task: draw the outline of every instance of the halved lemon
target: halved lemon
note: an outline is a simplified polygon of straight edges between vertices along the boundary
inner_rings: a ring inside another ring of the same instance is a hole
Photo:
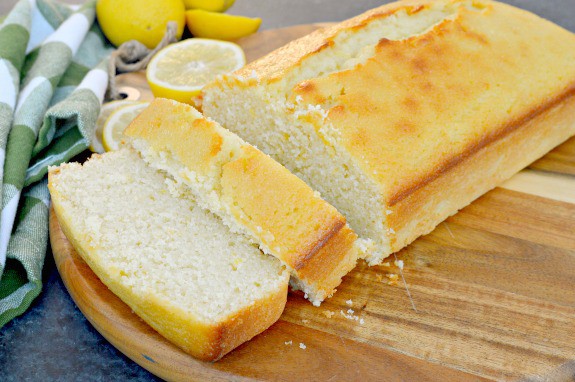
[[[99,115],[96,122],[96,126],[89,149],[93,152],[102,154],[106,151],[103,146],[102,139],[103,129],[107,119],[113,112],[119,108],[126,106],[131,105],[142,103],[142,101],[128,100],[121,100],[117,101],[113,101],[105,103],[101,107]]]
[[[232,72],[245,65],[245,56],[241,47],[233,43],[207,39],[192,38],[168,46],[157,53],[149,63],[146,73],[147,80],[155,97],[169,98],[182,102],[191,104],[194,96],[198,95],[203,86],[212,81],[216,76]]]
[[[118,150],[123,143],[125,137],[123,133],[126,128],[150,103],[141,101],[135,104],[123,106],[112,112],[104,124],[102,138],[103,148],[107,151]]]
[[[211,12],[199,9],[195,9],[186,11],[186,24],[191,33],[196,37],[223,40],[235,40],[254,33],[259,29],[262,20],[259,18],[252,18],[241,16]]]

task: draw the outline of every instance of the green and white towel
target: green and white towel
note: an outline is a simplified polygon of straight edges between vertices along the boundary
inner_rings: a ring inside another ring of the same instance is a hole
[[[0,225],[0,327],[26,310],[41,291],[41,274],[48,243],[48,225],[49,195],[45,177],[48,166],[64,163],[88,148],[107,86],[106,59],[113,50],[95,23],[95,0],[89,1],[77,9],[49,0],[20,0],[0,25],[0,164],[1,202]]]

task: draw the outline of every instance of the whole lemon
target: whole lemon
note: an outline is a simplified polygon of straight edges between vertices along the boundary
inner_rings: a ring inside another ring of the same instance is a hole
[[[118,46],[129,40],[138,40],[149,48],[153,48],[163,39],[168,21],[174,21],[178,23],[177,38],[181,37],[185,23],[185,8],[183,0],[98,0],[96,10],[98,21],[105,35],[114,45]]]

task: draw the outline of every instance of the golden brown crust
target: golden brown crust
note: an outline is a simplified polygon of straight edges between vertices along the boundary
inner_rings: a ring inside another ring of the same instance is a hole
[[[294,275],[302,285],[308,285],[308,292],[320,300],[331,294],[340,283],[342,278],[355,266],[358,254],[355,244],[357,236],[346,224],[345,218],[333,207],[316,195],[310,187],[278,163],[252,146],[242,146],[243,154],[223,167],[222,178],[222,186],[223,198],[228,200],[235,218],[248,228],[252,233],[262,230],[259,240],[294,271]]]
[[[95,250],[85,239],[83,233],[78,231],[71,223],[69,212],[61,205],[66,196],[60,194],[55,186],[61,168],[56,168],[49,172],[49,189],[51,194],[53,207],[63,232],[77,252],[104,284],[148,324],[166,338],[194,357],[206,361],[216,361],[241,344],[249,340],[266,329],[278,320],[285,306],[287,298],[287,282],[279,289],[219,322],[206,322],[199,319],[167,300],[149,292],[145,296],[136,293],[131,289],[121,284],[119,273],[115,270],[104,268],[98,261]],[[66,164],[61,166],[70,166]]]
[[[521,125],[516,127],[506,135],[488,145],[482,147],[434,180],[411,193],[392,207],[392,212],[388,217],[388,226],[396,232],[391,237],[392,252],[398,251],[421,235],[429,233],[437,224],[467,205],[479,196],[495,187],[508,178],[575,134],[575,93],[570,92],[568,97],[530,119],[521,120]]]
[[[299,270],[299,278],[305,282],[309,280],[317,280],[315,284],[315,288],[323,293],[323,298],[329,297],[335,292],[335,288],[340,284],[343,276],[344,276],[355,267],[358,255],[356,245],[357,235],[347,224],[334,232],[326,241],[321,243],[321,246],[317,246],[317,250],[312,257],[310,257],[305,267]]]
[[[375,49],[376,53],[363,64],[352,69],[309,80],[294,90],[307,103],[328,103],[328,121],[336,132],[341,134],[340,144],[355,157],[365,173],[381,185],[381,191],[388,204],[393,205],[481,148],[499,139],[536,113],[549,107],[549,100],[560,100],[575,82],[575,39],[573,35],[530,14],[496,3],[487,3],[485,7],[473,11],[462,6],[455,18],[444,19],[429,32],[398,41],[381,40]],[[376,87],[364,86],[368,83],[380,85]]]
[[[255,72],[258,78],[269,82],[273,82],[283,78],[288,71],[298,66],[307,58],[333,45],[333,40],[339,33],[349,30],[356,31],[361,29],[374,19],[381,18],[394,13],[401,9],[405,9],[410,14],[418,12],[427,4],[433,3],[434,0],[407,0],[407,1],[391,3],[375,8],[355,17],[329,27],[318,30],[302,38],[291,42],[269,54],[247,65],[236,72],[236,75],[248,78]]]
[[[389,206],[392,207],[421,188],[425,187],[439,177],[443,176],[463,162],[472,159],[479,151],[496,143],[515,131],[521,129],[531,121],[570,98],[575,94],[575,83],[563,93],[529,110],[523,115],[515,119],[509,121],[499,128],[493,130],[493,133],[489,134],[474,142],[472,142],[464,148],[462,152],[439,164],[430,174],[423,178],[412,181],[411,185],[399,190],[389,198]]]

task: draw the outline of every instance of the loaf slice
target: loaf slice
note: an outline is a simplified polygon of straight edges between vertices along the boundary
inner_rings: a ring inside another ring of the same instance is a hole
[[[277,160],[310,185],[347,217],[349,224],[360,237],[372,239],[377,247],[366,258],[373,265],[431,230],[438,224],[575,133],[575,35],[526,11],[488,0],[411,0],[388,4],[342,23],[316,32],[293,42],[231,75],[221,78],[204,88],[201,98],[203,112]]]
[[[280,317],[286,303],[289,274],[277,259],[263,254],[242,236],[231,232],[217,217],[201,208],[188,196],[177,197],[173,195],[176,185],[168,176],[146,165],[135,152],[125,149],[100,156],[95,156],[83,165],[73,163],[50,169],[49,187],[55,212],[64,232],[80,255],[105,285],[128,305],[145,321],[162,335],[193,356],[203,360],[217,360],[237,346],[266,329]]]
[[[316,305],[332,294],[344,276],[355,266],[358,256],[357,236],[348,226],[344,217],[301,180],[271,158],[212,121],[206,119],[191,106],[164,99],[156,99],[126,128],[125,135],[131,139],[131,143],[151,166],[166,171],[175,179],[189,188],[197,199],[199,204],[217,214],[235,232],[246,234],[266,253],[275,256],[288,266],[292,273],[292,285],[297,289],[303,290],[308,298]]]

